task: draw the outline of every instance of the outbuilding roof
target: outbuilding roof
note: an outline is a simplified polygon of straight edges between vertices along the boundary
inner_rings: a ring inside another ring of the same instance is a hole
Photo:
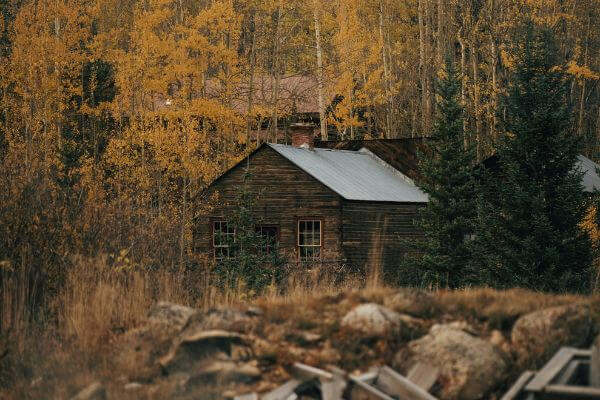
[[[579,155],[576,165],[584,174],[582,178],[582,183],[585,192],[593,192],[596,190],[600,190],[600,177],[598,174],[597,169],[600,168],[600,165],[582,155]]]
[[[427,195],[416,186],[411,180],[366,149],[355,151],[337,150],[316,148],[312,149],[298,148],[290,146],[277,144],[268,144],[272,149],[342,197],[347,200],[390,202],[426,203],[428,199]]]

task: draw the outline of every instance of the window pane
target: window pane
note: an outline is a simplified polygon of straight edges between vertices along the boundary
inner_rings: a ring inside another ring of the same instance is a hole
[[[315,225],[314,226],[315,228],[314,235],[315,241],[314,239],[314,244],[320,246],[321,244],[321,234],[320,221],[315,221],[314,223]]]

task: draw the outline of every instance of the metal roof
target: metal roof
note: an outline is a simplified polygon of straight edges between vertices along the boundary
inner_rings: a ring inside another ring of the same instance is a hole
[[[599,165],[586,157],[582,155],[579,155],[576,165],[584,174],[582,178],[582,183],[585,192],[594,192],[594,190],[600,190],[600,177],[597,172],[597,168],[600,168],[600,165]]]
[[[352,151],[321,149],[307,149],[277,144],[268,144],[271,148],[345,199],[350,200],[392,202],[401,202],[424,203],[428,201],[427,195],[418,188],[398,171],[368,151]]]

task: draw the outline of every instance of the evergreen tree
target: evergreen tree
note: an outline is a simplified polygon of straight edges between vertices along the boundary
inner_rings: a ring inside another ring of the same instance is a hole
[[[417,244],[419,257],[415,271],[409,275],[416,276],[419,282],[405,282],[455,288],[470,283],[473,275],[470,271],[471,249],[470,235],[474,232],[473,223],[475,216],[475,182],[473,170],[474,154],[472,148],[465,148],[465,139],[463,127],[463,110],[459,102],[460,90],[460,82],[452,63],[447,56],[445,64],[444,77],[438,81],[436,115],[433,131],[426,145],[426,150],[421,156],[421,170],[423,178],[420,187],[429,195],[429,203],[424,210],[418,223],[425,234],[423,240]]]
[[[265,237],[260,230],[260,221],[255,218],[254,208],[256,200],[256,194],[249,190],[248,185],[250,174],[246,171],[243,184],[237,188],[236,204],[231,216],[227,219],[228,228],[234,232],[234,236],[224,237],[229,247],[229,256],[218,262],[216,266],[216,273],[219,279],[221,287],[235,288],[241,282],[255,294],[261,293],[265,287],[272,283],[280,283],[283,267],[285,260],[279,253],[274,238]]]
[[[487,265],[481,270],[483,282],[498,287],[520,286],[548,291],[576,291],[585,289],[589,280],[588,270],[591,261],[590,238],[579,227],[587,208],[586,200],[581,183],[582,173],[574,169],[578,153],[578,139],[569,129],[571,121],[566,99],[568,82],[563,71],[558,65],[557,52],[551,32],[529,24],[525,28],[525,34],[513,51],[515,70],[504,103],[507,117],[503,122],[506,134],[499,144],[497,152],[499,175],[489,180],[484,188],[480,228],[477,235],[482,257]]]

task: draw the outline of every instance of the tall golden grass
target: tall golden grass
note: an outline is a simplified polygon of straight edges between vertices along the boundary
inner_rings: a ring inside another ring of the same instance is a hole
[[[50,329],[71,346],[93,353],[100,350],[114,335],[140,325],[152,304],[159,301],[166,301],[202,309],[214,307],[237,305],[261,298],[268,302],[297,302],[313,297],[317,294],[329,294],[361,285],[359,278],[347,278],[343,265],[323,264],[304,269],[291,265],[285,267],[287,277],[283,285],[278,286],[273,283],[261,295],[251,295],[240,278],[236,287],[221,290],[211,272],[213,267],[210,262],[197,263],[194,268],[171,267],[148,269],[132,264],[125,256],[115,262],[105,255],[93,258],[75,257],[66,273],[62,289],[49,303],[42,306],[35,304],[35,288],[39,286],[29,280],[34,274],[28,273],[27,268],[12,268],[5,263],[0,273],[2,291],[0,298],[0,356],[8,347],[17,356],[24,351],[33,332],[37,333]]]

